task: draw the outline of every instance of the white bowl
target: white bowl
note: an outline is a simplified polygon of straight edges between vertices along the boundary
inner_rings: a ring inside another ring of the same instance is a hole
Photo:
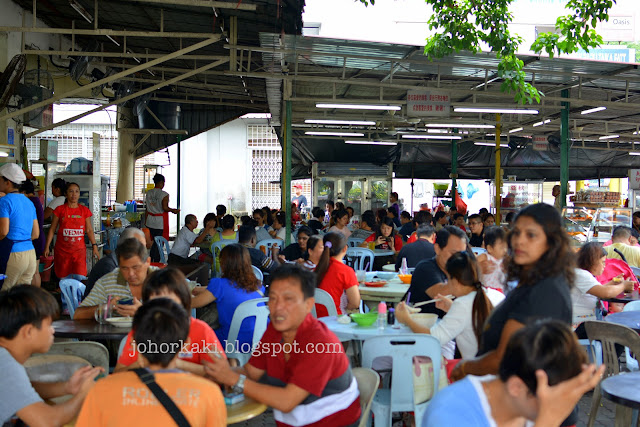
[[[112,325],[116,327],[127,328],[131,328],[132,326],[133,318],[129,317],[111,317],[106,319],[107,322]]]
[[[428,328],[432,328],[435,324],[438,318],[436,314],[432,313],[413,313],[409,315],[413,321],[424,327]]]

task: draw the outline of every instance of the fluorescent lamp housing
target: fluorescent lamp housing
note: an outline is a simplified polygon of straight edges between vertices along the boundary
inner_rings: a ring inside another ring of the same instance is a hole
[[[534,127],[538,127],[540,126],[551,122],[551,119],[547,119],[533,124],[532,126]]]
[[[480,113],[488,113],[511,114],[529,114],[536,115],[540,112],[535,109],[511,109],[501,108],[479,107],[454,107],[454,112]]]
[[[490,129],[494,129],[496,125],[482,124],[427,124],[426,127],[429,128],[469,128]]]
[[[474,142],[474,145],[482,146],[486,146],[495,147],[496,145],[495,143],[485,142]],[[500,144],[500,147],[504,148],[508,148],[509,146],[506,144]]]
[[[79,3],[75,0],[69,0],[69,5],[81,15],[84,19],[90,23],[94,22],[93,21],[93,16],[87,12],[87,10]]]
[[[306,135],[317,136],[336,136],[357,137],[363,137],[364,133],[341,132],[320,131],[309,131],[305,132]]]
[[[351,104],[339,104],[321,103],[317,103],[316,108],[342,109],[348,109],[371,110],[393,110],[397,111],[401,110],[401,107],[396,105],[383,105]]]
[[[338,125],[349,125],[368,126],[372,126],[377,123],[373,121],[368,121],[346,120],[335,120],[313,119],[306,119],[304,123],[311,124],[315,124]]]
[[[417,135],[413,134],[405,135],[407,134],[403,135],[402,134],[402,138],[407,139],[429,139],[450,140],[459,140],[463,138],[461,136],[447,135],[426,135],[428,134],[422,135]]]
[[[608,136],[603,136],[599,137],[599,140],[605,140],[619,138],[620,135],[606,135]]]
[[[509,130],[509,133],[514,133],[519,132],[524,130],[523,127],[518,127],[520,128],[516,128]]]
[[[636,156],[640,156],[640,152],[629,152],[629,155]]]
[[[581,111],[581,114],[584,115],[593,113],[601,111],[608,109],[607,108],[603,106],[599,107],[597,107]]]
[[[350,140],[346,140],[345,142],[346,144],[363,145],[380,145],[393,146],[397,145],[397,142],[387,141],[368,141]]]

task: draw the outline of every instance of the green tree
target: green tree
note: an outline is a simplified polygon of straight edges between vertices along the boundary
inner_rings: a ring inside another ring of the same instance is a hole
[[[464,50],[476,53],[480,51],[483,43],[487,45],[500,61],[498,68],[498,76],[502,79],[501,90],[505,92],[514,93],[515,100],[520,103],[540,102],[540,97],[545,96],[526,80],[523,61],[517,58],[516,53],[522,42],[522,38],[510,32],[508,27],[514,17],[509,11],[509,6],[516,0],[424,0],[433,8],[433,13],[428,22],[429,30],[435,30],[435,34],[427,38],[424,53],[430,58],[442,58],[452,53]],[[575,52],[581,48],[586,51],[602,44],[602,38],[595,30],[597,23],[608,20],[608,12],[616,0],[568,0],[565,6],[569,14],[556,19],[556,32],[540,33],[530,49],[538,54],[544,51],[551,57],[558,54]],[[374,5],[375,0],[358,0],[366,5]]]

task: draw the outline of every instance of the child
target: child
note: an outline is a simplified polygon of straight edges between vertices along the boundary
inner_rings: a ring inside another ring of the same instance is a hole
[[[453,215],[454,223],[453,225],[458,227],[464,231],[465,232],[467,231],[465,226],[464,215],[460,213],[457,213]]]
[[[481,271],[480,280],[485,287],[496,289],[503,293],[505,292],[506,276],[503,266],[503,259],[506,255],[508,247],[506,237],[506,233],[503,228],[495,226],[485,227],[484,236],[484,247],[488,252],[477,256],[478,263]]]

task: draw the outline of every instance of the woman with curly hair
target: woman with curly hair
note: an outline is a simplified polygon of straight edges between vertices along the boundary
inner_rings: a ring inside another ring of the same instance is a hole
[[[216,300],[220,327],[214,331],[225,348],[233,315],[238,305],[245,301],[264,297],[264,288],[253,273],[250,255],[247,249],[239,244],[229,244],[222,249],[220,257],[221,278],[212,278],[206,288],[195,288],[191,307],[196,308],[202,307]],[[239,349],[246,348],[252,345],[252,340],[255,323],[255,317],[243,321],[238,334],[238,342],[233,344]]]
[[[571,325],[572,315],[571,287],[574,281],[574,254],[570,247],[570,240],[564,229],[560,215],[553,206],[545,204],[535,204],[526,207],[520,211],[516,217],[513,230],[509,237],[509,247],[511,254],[507,267],[507,281],[518,281],[518,286],[508,294],[505,300],[495,308],[485,325],[477,358],[465,360],[458,364],[452,373],[452,378],[457,380],[469,374],[478,375],[497,374],[499,366],[510,338],[518,330],[540,318],[552,318]]]

